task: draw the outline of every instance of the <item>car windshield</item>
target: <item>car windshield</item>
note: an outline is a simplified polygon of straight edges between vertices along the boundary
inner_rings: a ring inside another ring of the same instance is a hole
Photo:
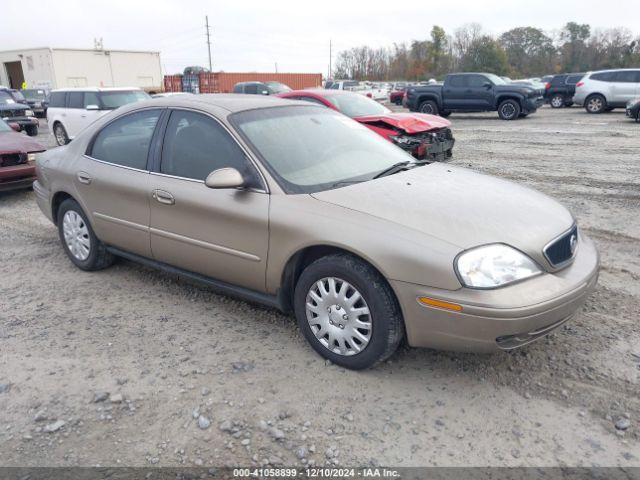
[[[266,84],[271,94],[275,94],[287,92],[291,91],[291,88],[286,85],[279,82],[266,82]]]
[[[493,74],[485,74],[486,77],[495,85],[505,85],[508,83],[502,78]]]
[[[353,93],[355,94],[343,94],[329,95],[324,97],[330,102],[342,113],[352,118],[361,116],[376,115],[384,115],[390,113],[391,111],[379,103],[363,95]]]
[[[15,90],[13,93],[14,98],[16,98],[18,102],[22,102],[26,101],[26,99],[23,94],[19,91]]]
[[[231,121],[262,159],[265,165],[288,193],[311,193],[340,187],[350,183],[370,180],[382,171],[397,163],[410,161],[414,158],[362,125],[330,109],[310,105],[306,106],[276,107],[243,111],[230,116]]]
[[[11,127],[5,122],[4,121],[0,119],[0,132],[8,132],[12,131]]]
[[[16,103],[12,96],[8,92],[4,91],[0,91],[0,104],[12,104]]]
[[[45,91],[40,89],[29,89],[25,90],[22,90],[22,93],[27,100],[41,100],[45,98]]]
[[[133,90],[129,91],[104,91],[99,94],[103,109],[114,109],[127,104],[133,103],[151,98],[148,94],[143,91]]]

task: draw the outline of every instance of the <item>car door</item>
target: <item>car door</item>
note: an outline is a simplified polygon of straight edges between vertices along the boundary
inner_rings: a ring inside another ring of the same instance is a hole
[[[632,70],[621,70],[614,73],[612,85],[611,86],[612,97],[608,101],[611,105],[624,106],[630,100],[635,97],[637,84],[636,81],[636,72]]]
[[[445,110],[450,110],[463,109],[467,107],[466,99],[468,86],[468,82],[467,81],[468,75],[451,75],[446,78],[443,88],[443,105]]]
[[[80,91],[71,91],[67,93],[66,115],[64,122],[65,128],[70,139],[74,138],[83,128],[82,120],[82,116],[85,112],[84,107],[84,92]]]
[[[156,260],[232,284],[264,292],[268,241],[268,224],[269,196],[257,171],[238,143],[218,120],[207,114],[191,110],[175,109],[171,113],[167,123],[162,145],[158,152],[156,171],[151,174],[151,246],[153,255]],[[203,181],[212,171],[229,166],[240,171],[247,182],[248,189],[210,189]]]
[[[142,256],[151,257],[149,229],[150,190],[148,162],[150,147],[163,110],[155,108],[142,110],[123,115],[104,126],[92,140],[85,155],[77,166],[74,180],[83,206],[88,213],[97,236],[105,243]]]
[[[493,106],[493,100],[494,96],[492,83],[486,76],[474,74],[467,76],[467,85],[466,96],[464,99],[465,103],[469,108],[474,110],[491,109]]]

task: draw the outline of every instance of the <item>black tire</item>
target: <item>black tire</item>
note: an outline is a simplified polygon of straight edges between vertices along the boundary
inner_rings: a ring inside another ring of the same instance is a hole
[[[355,370],[368,368],[390,357],[396,350],[404,335],[404,327],[402,315],[397,299],[387,282],[372,266],[349,254],[333,254],[319,259],[307,266],[298,279],[294,295],[294,308],[299,327],[307,340],[318,354],[338,365]],[[333,277],[348,282],[359,292],[369,308],[371,324],[371,337],[368,344],[358,353],[351,355],[341,355],[330,350],[317,339],[309,323],[306,310],[307,296],[312,286],[322,278]]]
[[[550,98],[549,103],[552,108],[563,108],[566,104],[566,100],[563,94],[555,94]]]
[[[439,114],[441,117],[446,118],[450,116],[452,112],[450,111],[441,111]]]
[[[605,111],[605,112],[609,112],[613,111],[615,107],[610,107],[610,106],[606,108]]]
[[[427,100],[422,102],[421,102],[418,109],[420,113],[430,114],[434,115],[438,115],[438,108],[437,104],[433,101],[431,100]]]
[[[593,94],[586,98],[584,106],[587,113],[595,114],[599,114],[604,112],[607,107],[607,103],[605,97],[599,94]]]
[[[59,237],[65,252],[71,261],[79,268],[86,271],[94,271],[106,268],[114,262],[114,256],[107,250],[105,246],[96,236],[84,212],[78,203],[74,200],[69,198],[62,202],[56,216],[58,225]],[[65,214],[72,211],[80,216],[86,226],[87,232],[86,238],[90,241],[89,253],[86,259],[81,260],[72,253],[68,245],[64,235],[63,226]]]
[[[53,127],[53,132],[55,140],[56,138],[56,142],[60,147],[69,143],[69,138],[65,128],[60,122],[56,122]]]
[[[572,101],[566,101],[568,102],[564,105],[568,108],[572,107],[574,104],[574,102]]]
[[[501,102],[498,108],[498,113],[499,117],[503,120],[514,120],[518,118],[521,112],[521,108],[519,104],[516,100],[508,99]]]
[[[25,129],[27,135],[33,137],[38,135],[38,126],[30,125],[32,126],[26,126]]]

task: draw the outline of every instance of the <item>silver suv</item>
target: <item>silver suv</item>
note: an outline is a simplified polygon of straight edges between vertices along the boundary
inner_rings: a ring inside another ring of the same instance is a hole
[[[588,113],[600,113],[618,108],[624,108],[628,101],[640,95],[640,69],[618,69],[614,70],[606,70],[587,73],[581,81],[576,84],[576,92],[573,99],[576,104],[584,106]]]

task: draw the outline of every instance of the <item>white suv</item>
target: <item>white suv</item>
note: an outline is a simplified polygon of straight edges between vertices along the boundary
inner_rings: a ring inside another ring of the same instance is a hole
[[[584,106],[588,113],[600,113],[618,108],[624,108],[628,101],[640,95],[640,69],[618,69],[614,70],[606,70],[595,72],[588,72],[576,85],[576,92],[572,100],[577,104]]]
[[[47,121],[51,132],[54,136],[58,145],[65,145],[87,126],[104,114],[123,105],[151,98],[147,93],[136,87],[110,88],[83,87],[85,88],[72,88],[52,90],[50,94],[49,104],[47,110]]]

